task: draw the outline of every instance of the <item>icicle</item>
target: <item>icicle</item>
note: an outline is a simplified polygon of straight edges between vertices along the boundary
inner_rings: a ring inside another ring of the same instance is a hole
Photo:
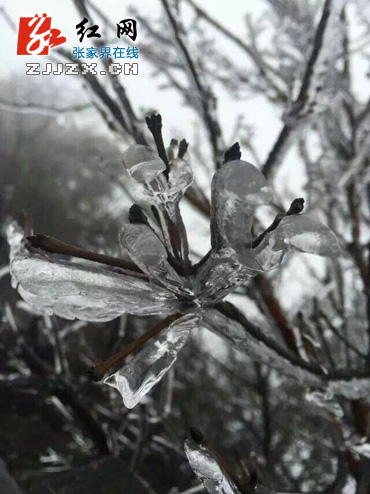
[[[135,356],[118,371],[104,380],[105,383],[117,389],[122,396],[124,404],[128,408],[133,408],[143,398],[171,367],[177,359],[178,353],[185,344],[189,336],[191,330],[199,324],[200,320],[200,316],[195,314],[187,314],[174,322],[157,336],[148,341],[138,352]]]

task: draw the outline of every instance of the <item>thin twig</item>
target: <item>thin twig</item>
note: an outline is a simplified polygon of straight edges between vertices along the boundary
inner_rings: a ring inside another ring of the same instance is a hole
[[[290,123],[285,123],[263,167],[263,173],[268,178],[277,167],[280,161],[280,157],[284,152],[292,132],[297,124],[292,124],[295,120],[300,111],[305,104],[315,65],[318,59],[321,50],[326,29],[331,11],[332,4],[332,0],[326,0],[323,9],[321,18],[315,32],[311,54],[307,63],[300,90],[297,99],[293,104],[289,119]]]
[[[136,266],[135,264],[125,260],[97,253],[80,248],[63,242],[53,237],[42,234],[38,234],[27,237],[29,244],[34,248],[38,248],[50,253],[56,254],[60,254],[84,259],[99,263],[116,267],[129,271],[132,276],[135,276],[135,273],[142,273],[141,269]]]
[[[177,314],[168,317],[141,336],[104,361],[94,366],[89,372],[90,377],[95,381],[100,381],[104,376],[107,373],[116,366],[127,356],[134,352],[139,347],[143,345],[147,341],[158,334],[160,331],[168,326],[181,316],[181,314]]]
[[[214,118],[212,114],[210,96],[210,91],[205,89],[201,81],[194,63],[186,46],[182,39],[177,22],[172,12],[167,0],[161,0],[163,6],[173,31],[175,39],[181,52],[183,55],[193,81],[195,88],[198,93],[201,105],[203,119],[208,132],[209,139],[212,147],[213,156],[216,163],[220,163],[220,147],[221,129],[218,123]]]

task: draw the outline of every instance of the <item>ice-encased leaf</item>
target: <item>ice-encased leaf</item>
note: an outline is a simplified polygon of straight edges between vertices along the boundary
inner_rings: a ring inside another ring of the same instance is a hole
[[[212,246],[217,249],[227,245],[235,247],[251,242],[251,227],[256,206],[262,204],[268,204],[272,197],[265,178],[259,170],[251,164],[242,160],[235,160],[227,163],[220,168],[215,174],[212,183],[211,233],[212,239]]]
[[[49,315],[53,314],[68,319],[79,319],[87,321],[109,321],[126,312],[139,315],[147,315],[163,313],[175,313],[180,309],[176,296],[165,290],[151,285],[143,279],[83,264],[59,260],[50,260],[45,256],[27,252],[23,245],[22,236],[15,234],[13,226],[8,227],[8,237],[11,245],[10,262],[11,273],[15,287],[26,302],[36,310]]]
[[[152,229],[148,225],[142,224],[126,224],[121,228],[120,237],[121,244],[127,251],[132,260],[149,276],[176,293],[183,294],[183,282],[181,278],[167,260],[168,254],[163,244]]]
[[[150,268],[160,265],[167,259],[168,255],[164,245],[154,232],[148,225],[142,224],[126,224],[121,227],[120,236],[121,245],[125,248],[132,259],[140,268],[148,270]]]
[[[141,400],[172,366],[177,359],[178,353],[185,344],[189,336],[191,330],[196,327],[200,320],[200,316],[195,314],[186,314],[172,323],[169,327],[162,331],[158,336],[154,337],[144,344],[137,354],[118,371],[104,379],[105,383],[117,389],[120,393],[127,408],[133,408]]]
[[[186,160],[180,158],[176,158],[171,161],[169,173],[169,196],[175,197],[185,192],[185,191],[191,184],[193,180],[193,175],[192,170],[189,164]]]
[[[192,469],[207,491],[211,494],[240,494],[239,490],[234,483],[225,472],[220,465],[216,456],[206,445],[196,443],[193,439],[186,439],[184,448],[187,458]]]
[[[276,243],[276,237],[271,233],[266,235],[262,241],[253,251],[254,257],[260,268],[260,271],[268,271],[277,268],[282,262],[286,253],[288,250],[288,246],[284,244],[277,248]]]
[[[164,162],[159,157],[157,153],[148,146],[140,145],[132,145],[123,153],[123,161],[127,171],[132,178],[138,182],[141,183],[147,184],[151,182],[160,174],[165,170],[166,166]]]
[[[277,243],[279,246],[282,241],[291,248],[298,251],[318,255],[331,257],[339,255],[341,251],[336,235],[328,227],[306,215],[292,215],[284,218],[277,229]]]
[[[336,236],[328,227],[306,215],[301,214],[284,217],[277,228],[273,231],[267,234],[260,244],[254,250],[255,257],[263,271],[271,270],[279,266],[283,260],[285,254],[290,250],[295,250],[301,252],[322,256],[333,257],[340,254],[341,250]]]

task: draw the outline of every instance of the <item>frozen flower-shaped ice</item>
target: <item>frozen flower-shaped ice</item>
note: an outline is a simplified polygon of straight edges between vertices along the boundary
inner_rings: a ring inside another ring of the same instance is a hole
[[[184,157],[187,150],[188,144],[183,139],[178,146],[177,140],[172,140],[170,146],[166,152],[162,136],[162,120],[160,115],[154,114],[146,118],[147,125],[153,136],[157,148],[157,152],[145,145],[133,145],[123,154],[123,162],[128,173],[137,184],[137,186],[142,195],[150,202],[157,204],[167,205],[170,203],[177,203],[181,198],[186,190],[191,184],[193,180],[192,170]]]
[[[125,351],[95,372],[95,379],[102,379],[109,371],[110,377],[105,381],[120,391],[126,406],[132,407],[141,399],[174,363],[191,330],[199,325],[203,315],[237,286],[246,282],[258,273],[278,267],[288,251],[293,250],[325,256],[338,255],[339,248],[335,235],[325,226],[302,214],[303,200],[295,200],[286,214],[278,215],[272,225],[256,238],[252,237],[251,229],[255,210],[260,204],[268,204],[271,196],[266,180],[259,170],[249,163],[240,159],[238,147],[234,146],[227,152],[233,156],[215,174],[212,184],[211,229],[212,250],[196,265],[192,266],[187,256],[188,249],[186,233],[177,202],[191,182],[192,176],[188,164],[183,160],[187,144],[181,141],[176,159],[173,145],[167,156],[158,129],[158,119],[152,118],[151,123],[159,154],[144,146],[132,146],[123,156],[129,174],[144,187],[147,196],[156,204],[153,208],[154,219],[150,222],[142,209],[136,205],[131,208],[128,223],[123,225],[120,232],[120,244],[132,261],[110,257],[71,246],[45,235],[33,235],[24,240],[21,230],[14,224],[8,226],[8,239],[10,246],[10,266],[13,284],[27,303],[39,312],[71,319],[76,318],[89,321],[108,321],[126,313],[141,315],[163,314],[172,315],[171,324],[140,338],[133,348],[135,355],[130,361],[124,361],[121,369],[112,374],[112,369],[128,357]],[[56,258],[53,254],[63,254],[95,262],[74,262]]]
[[[147,201],[157,204],[179,201],[185,191],[191,184],[193,180],[192,171],[189,164],[184,158],[176,157],[169,161],[168,167],[155,151],[147,146],[141,145],[133,145],[123,154],[123,162],[129,175],[137,184],[138,191]]]
[[[271,196],[266,179],[258,169],[248,162],[239,159],[229,161],[215,173],[212,184],[211,223],[212,249],[209,255],[198,271],[195,283],[196,291],[206,305],[211,298],[219,300],[229,292],[231,287],[244,283],[251,277],[259,273],[273,269],[279,266],[288,252],[294,250],[324,256],[334,257],[340,253],[340,248],[335,235],[329,228],[307,216],[300,214],[303,209],[303,199],[294,200],[286,215],[278,215],[272,225],[258,237],[253,240],[251,231],[255,211],[258,205],[269,204]]]

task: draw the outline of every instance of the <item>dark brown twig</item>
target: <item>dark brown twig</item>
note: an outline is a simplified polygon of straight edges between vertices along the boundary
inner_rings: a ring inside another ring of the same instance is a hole
[[[288,210],[285,214],[283,213],[278,213],[271,225],[264,230],[252,243],[252,248],[256,247],[260,244],[267,234],[276,229],[284,217],[292,215],[296,215],[302,212],[304,207],[304,198],[296,198],[291,204]]]
[[[168,180],[169,170],[169,163],[166,151],[163,140],[162,131],[162,118],[160,114],[153,114],[146,118],[146,123],[149,130],[152,134],[156,145],[159,157],[162,159],[166,166],[166,171],[165,169],[164,174]]]
[[[108,372],[119,364],[124,358],[132,353],[145,343],[147,341],[158,334],[160,331],[168,326],[181,316],[181,314],[177,314],[168,317],[141,336],[104,361],[94,366],[89,372],[90,377],[95,381],[100,381],[104,376]]]
[[[127,271],[131,271],[133,276],[137,273],[143,273],[135,264],[125,260],[108,256],[90,251],[64,243],[57,239],[43,234],[35,234],[37,235],[28,236],[27,240],[33,248],[38,248],[50,253],[59,254],[80,258],[103,264],[112,266],[123,269]]]

